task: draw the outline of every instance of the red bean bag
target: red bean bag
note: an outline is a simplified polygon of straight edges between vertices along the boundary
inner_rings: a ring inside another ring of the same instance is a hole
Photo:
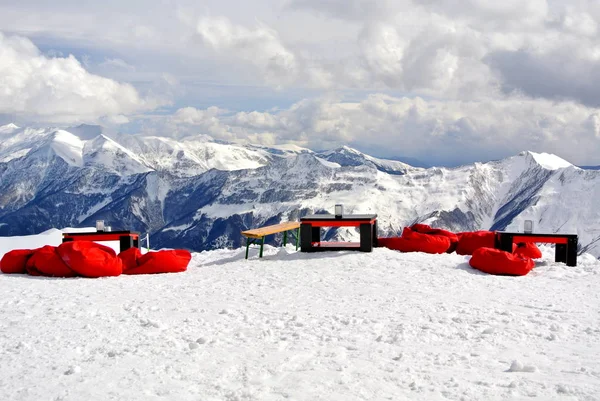
[[[495,247],[495,232],[491,231],[477,231],[473,232],[467,232],[459,233],[458,238],[459,238],[458,243],[456,247],[456,253],[460,255],[472,255],[475,250],[482,247],[493,248]]]
[[[428,225],[422,224],[415,224],[409,228],[413,229],[412,230],[420,233],[434,235],[439,235],[444,236],[450,239],[450,246],[447,252],[450,253],[455,250],[459,240],[458,235],[452,232],[443,229],[433,228]]]
[[[527,257],[533,259],[538,259],[542,257],[542,253],[535,243],[531,243],[520,243],[516,244],[516,249],[513,245],[513,253],[517,254],[523,257]]]
[[[480,247],[474,251],[469,263],[474,268],[489,274],[500,275],[505,275],[522,276],[528,274],[535,265],[532,259],[526,258],[497,249],[485,247]]]
[[[423,234],[412,230],[408,227],[405,227],[403,231],[402,237],[382,238],[378,239],[379,244],[393,250],[397,250],[403,252],[423,252],[433,254],[437,254],[446,252],[450,246],[450,242],[449,238],[442,236]]]
[[[416,252],[420,250],[416,248],[416,243],[412,242],[406,238],[400,237],[385,237],[383,238],[378,238],[378,242],[379,246],[385,247],[392,250],[396,250],[402,252]]]
[[[133,269],[138,267],[138,260],[142,255],[141,251],[136,247],[132,247],[128,249],[119,253],[118,256],[122,261],[123,265],[123,273],[126,274],[128,270]]]
[[[4,255],[0,261],[0,269],[3,273],[10,274],[23,274],[27,273],[26,268],[26,264],[30,257],[34,254],[35,250],[25,249],[19,249],[10,251]]]
[[[26,263],[26,269],[28,274],[35,276],[66,277],[75,277],[77,274],[67,266],[58,253],[56,247],[48,245],[36,250]]]
[[[62,243],[57,249],[58,253],[64,262],[75,272],[79,275],[86,277],[94,278],[108,276],[119,276],[122,272],[122,261],[117,256],[113,249],[106,246],[89,241],[73,241]]]
[[[433,254],[445,253],[449,248],[451,244],[450,238],[441,235],[425,234],[414,231],[407,227],[403,231],[402,237],[409,241],[412,251],[423,252]]]
[[[191,260],[191,253],[186,250],[160,250],[162,251],[149,252],[137,259],[138,267],[128,269],[123,272],[125,274],[144,274],[167,273],[173,273],[186,271],[190,260]]]

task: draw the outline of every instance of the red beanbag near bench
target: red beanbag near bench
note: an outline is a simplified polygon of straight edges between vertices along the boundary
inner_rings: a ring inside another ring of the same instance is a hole
[[[3,273],[10,274],[23,274],[27,273],[26,266],[28,259],[34,254],[35,250],[25,249],[19,249],[10,251],[4,255],[0,261],[0,269]]]
[[[162,250],[155,252],[149,252],[137,259],[137,267],[127,269],[122,272],[125,274],[144,274],[167,273],[173,273],[186,271],[190,260],[191,260],[191,253],[186,250]]]
[[[115,252],[112,248],[89,241],[74,241],[62,243],[57,249],[58,253],[65,263],[75,272],[79,275],[86,277],[94,278],[108,276],[119,276],[122,272],[122,261],[117,257]]]
[[[450,246],[447,252],[453,252],[457,245],[459,240],[458,235],[454,233],[443,229],[433,228],[428,225],[422,224],[415,224],[409,228],[413,229],[412,230],[420,233],[434,235],[438,235],[446,237],[450,239]]]
[[[123,273],[126,274],[128,270],[133,269],[138,267],[138,260],[142,255],[141,251],[137,247],[133,247],[119,253],[118,256],[122,261],[123,265]]]
[[[424,234],[413,231],[409,227],[405,227],[403,231],[402,237],[378,238],[378,245],[403,252],[423,252],[433,254],[443,253],[447,251],[450,246],[450,241],[447,237],[441,236]]]
[[[489,274],[500,275],[507,275],[522,276],[528,274],[535,265],[532,259],[526,258],[497,249],[482,247],[475,250],[469,262],[470,266],[474,268]]]
[[[523,257],[527,257],[533,259],[538,259],[542,257],[542,253],[535,243],[516,243],[516,249],[512,252],[519,255]]]
[[[75,277],[77,274],[67,266],[58,253],[56,247],[48,245],[44,246],[44,247],[37,249],[27,262],[26,267],[27,272],[31,275],[36,276],[67,277]]]
[[[472,255],[475,250],[482,247],[493,248],[495,247],[495,232],[491,231],[477,231],[473,232],[464,232],[458,234],[459,240],[456,249],[456,253],[460,255]]]
[[[382,246],[392,250],[396,250],[402,252],[416,252],[420,250],[417,247],[415,242],[411,242],[409,239],[402,237],[388,237],[386,238],[378,238],[378,242],[379,246]]]
[[[433,254],[445,253],[449,248],[451,244],[451,240],[447,237],[439,235],[425,234],[414,231],[407,227],[404,228],[402,237],[408,241],[410,250],[411,251],[423,252]]]

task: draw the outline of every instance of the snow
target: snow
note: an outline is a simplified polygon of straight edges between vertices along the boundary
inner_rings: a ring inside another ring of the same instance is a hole
[[[317,160],[323,165],[330,168],[339,168],[341,167],[339,163],[331,162],[321,158],[317,157],[315,157],[316,159]]]
[[[249,260],[244,260],[244,249],[218,250],[194,254],[186,273],[90,279],[62,279],[0,274],[0,361],[0,399],[7,400],[284,400],[498,400],[511,399],[568,400],[597,400],[600,393],[600,294],[600,263],[589,254],[580,255],[577,268],[553,262],[553,248],[542,247],[544,257],[527,277],[489,276],[469,268],[466,257],[453,254],[433,255],[397,252],[377,247],[372,253],[342,252],[302,254],[289,245],[286,249],[266,246],[264,258],[258,259],[256,248],[252,249]],[[8,249],[37,246],[61,231],[53,230],[37,237],[2,238],[0,254]]]
[[[529,152],[538,164],[544,168],[550,170],[555,170],[568,167],[573,167],[573,165],[567,161],[555,155],[546,153],[539,153]]]
[[[104,135],[101,135],[91,140],[86,141],[83,151],[86,158],[86,163],[102,166],[112,172],[122,175],[127,175],[140,174],[152,171],[152,169],[146,166],[138,156],[133,152],[117,143],[112,139]]]
[[[55,153],[71,166],[83,167],[83,154],[84,142],[82,141],[76,136],[69,132],[62,130],[57,130],[54,136],[51,146]]]
[[[0,126],[0,134],[9,134],[20,128],[18,126],[12,123],[10,123],[5,125]]]

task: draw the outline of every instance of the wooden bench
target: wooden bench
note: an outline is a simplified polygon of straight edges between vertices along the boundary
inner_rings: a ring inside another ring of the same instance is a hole
[[[283,246],[286,246],[287,242],[287,235],[288,231],[292,231],[296,239],[296,250],[298,249],[298,245],[300,222],[285,222],[283,223],[266,226],[260,228],[243,231],[240,233],[247,238],[246,250],[246,254],[245,258],[248,258],[249,245],[254,244],[260,244],[259,258],[263,256],[263,249],[265,236],[283,232]]]

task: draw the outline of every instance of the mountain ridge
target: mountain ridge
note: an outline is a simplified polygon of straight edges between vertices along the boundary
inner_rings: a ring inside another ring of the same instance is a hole
[[[212,142],[208,139],[177,141],[171,138],[133,136],[125,140],[100,134],[83,139],[65,130],[10,127],[13,133],[8,144],[0,145],[0,236],[38,233],[53,227],[94,226],[95,219],[102,219],[111,227],[151,233],[151,243],[163,247],[183,247],[196,250],[243,246],[242,230],[298,218],[307,213],[331,211],[334,204],[343,203],[346,213],[378,213],[379,236],[399,235],[405,225],[424,223],[458,232],[482,229],[519,230],[525,219],[533,220],[537,230],[552,232],[577,232],[580,238],[580,248],[600,257],[600,215],[594,211],[600,207],[600,171],[581,169],[554,155],[525,151],[505,159],[450,168],[438,167],[426,168],[416,167],[397,161],[376,158],[346,146],[321,152],[295,147],[270,147]],[[352,238],[355,232],[331,229],[324,233],[324,238]],[[268,238],[269,243],[278,242],[278,238]]]

